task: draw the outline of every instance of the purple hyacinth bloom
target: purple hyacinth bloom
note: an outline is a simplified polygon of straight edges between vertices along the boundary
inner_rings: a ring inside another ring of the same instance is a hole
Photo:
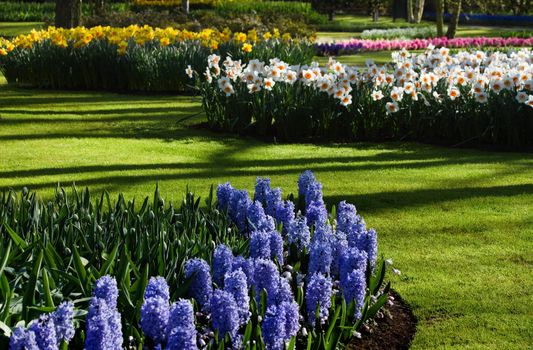
[[[282,233],[286,234],[291,224],[295,219],[295,207],[294,202],[286,200],[288,201],[283,201],[279,203],[276,209],[276,215],[275,217],[278,223],[282,224]]]
[[[141,319],[140,321],[141,327],[145,335],[151,338],[155,344],[164,344],[166,341],[166,331],[169,319],[169,301],[157,296],[155,296],[144,300],[141,310]]]
[[[363,218],[357,215],[356,222],[348,227],[344,231],[347,236],[349,247],[360,247],[361,236],[366,234],[366,224]]]
[[[224,279],[225,274],[232,270],[233,262],[234,257],[231,250],[224,244],[219,244],[216,248],[213,254],[213,279],[217,285],[222,286]]]
[[[365,272],[360,269],[355,269],[346,276],[342,285],[344,298],[347,304],[352,303],[350,302],[355,301],[356,305],[355,312],[355,319],[360,319],[362,315],[362,309],[364,305],[364,301],[366,292],[366,281]]]
[[[285,333],[285,318],[284,311],[282,308],[275,305],[270,305],[267,309],[265,315],[262,325],[262,333],[265,344],[266,350],[283,350],[285,347],[285,340],[283,336]]]
[[[310,170],[305,170],[300,176],[298,182],[299,196],[305,196],[306,193],[310,183],[316,182],[316,179],[314,175]]]
[[[246,276],[247,280],[247,284],[249,288],[253,285],[253,279],[254,263],[252,258],[246,260],[243,256],[239,256],[234,259],[233,266],[233,271],[240,269],[243,271]]]
[[[278,264],[283,265],[284,261],[283,254],[284,254],[283,245],[283,239],[278,231],[273,230],[269,232],[270,238],[269,236],[270,246],[270,259],[274,260],[275,259],[277,260]]]
[[[165,279],[160,276],[155,277],[151,277],[147,286],[144,293],[144,299],[147,299],[155,297],[160,297],[167,301],[170,299],[169,294],[169,287]]]
[[[246,190],[234,190],[230,200],[229,209],[229,214],[232,219],[235,223],[241,232],[245,232],[247,227],[247,212],[249,207],[252,203]]]
[[[92,298],[86,320],[86,335],[85,350],[96,350],[121,349],[123,342],[120,315],[116,309],[108,306],[104,298],[95,297]]]
[[[332,285],[331,279],[319,273],[317,273],[310,276],[305,295],[308,322],[313,326],[315,326],[317,305],[319,308],[319,318],[324,321],[329,315],[329,309],[331,305]]]
[[[285,318],[284,331],[284,340],[290,340],[294,336],[296,336],[298,331],[299,331],[300,327],[299,321],[300,317],[298,304],[293,300],[291,301],[286,301],[282,302],[279,306],[282,310],[284,314]]]
[[[36,340],[36,336],[34,332],[30,330],[26,330],[21,327],[16,327],[13,332],[10,338],[9,349],[12,350],[40,350]]]
[[[155,344],[164,344],[166,341],[166,330],[169,318],[169,288],[166,281],[163,277],[157,276],[159,277],[151,277],[144,293],[144,301],[141,310],[141,327],[144,333],[153,340]]]
[[[349,232],[349,228],[358,223],[359,220],[355,206],[352,204],[346,203],[346,201],[341,201],[338,206],[337,213],[337,228],[336,226],[337,231],[341,231],[348,234]]]
[[[239,324],[242,325],[247,323],[250,317],[250,312],[249,308],[250,300],[248,291],[247,278],[244,272],[240,269],[226,274],[225,279],[224,286],[225,284],[224,290],[232,294],[237,304],[239,317]]]
[[[271,259],[270,237],[270,233],[263,231],[256,231],[252,233],[250,240],[250,257],[254,259]]]
[[[218,331],[219,340],[224,338],[226,334],[230,334],[231,338],[236,339],[239,326],[239,317],[238,308],[235,299],[231,293],[217,288],[213,293],[211,300],[211,306],[210,304],[213,328]]]
[[[106,275],[99,278],[96,282],[95,287],[93,291],[93,296],[98,298],[105,299],[105,300],[109,308],[115,309],[117,306],[118,291],[116,279],[108,275]]]
[[[328,214],[327,210],[323,201],[313,201],[307,206],[306,213],[307,223],[309,227],[323,225],[327,222]]]
[[[54,321],[50,314],[46,314],[40,316],[38,320],[34,321],[29,327],[29,330],[35,333],[35,336],[38,347],[42,350],[58,350],[59,348],[56,335]]]
[[[75,335],[75,331],[73,322],[74,314],[74,306],[72,302],[62,302],[53,313],[52,316],[55,327],[57,342],[59,345],[63,341],[69,343]]]
[[[217,205],[220,210],[225,211],[227,210],[231,199],[232,194],[234,190],[230,183],[228,182],[224,184],[219,184],[217,188]]]
[[[209,265],[203,259],[193,258],[195,259],[188,260],[185,265],[185,278],[193,278],[189,288],[189,293],[199,304],[203,311],[209,311],[209,301],[210,301],[213,289],[212,284],[212,279]]]
[[[258,201],[262,203],[262,204],[266,204],[266,196],[267,194],[270,190],[270,180],[269,178],[265,178],[257,177],[254,195],[254,201]]]
[[[325,275],[329,275],[331,271],[331,267],[333,259],[333,248],[332,246],[333,236],[331,232],[331,228],[328,224],[323,226],[319,226],[315,231],[309,249],[309,267],[308,274],[321,273]]]
[[[308,185],[307,190],[305,194],[305,199],[306,207],[307,207],[313,202],[323,202],[323,198],[322,185],[320,182],[314,181],[316,182],[312,182]]]
[[[279,284],[276,301],[276,305],[278,305],[284,302],[289,302],[294,301],[294,297],[289,281],[285,278],[281,277],[279,280]]]
[[[271,190],[266,194],[266,205],[265,209],[267,214],[273,217],[276,217],[276,211],[279,205],[282,201],[282,192],[280,188],[276,188]]]
[[[268,305],[276,303],[279,287],[279,283],[280,275],[278,270],[275,264],[271,260],[261,259],[256,259],[254,266],[254,278],[255,294],[258,302],[260,299],[261,292],[264,288],[266,290],[268,297]]]
[[[343,279],[350,273],[354,270],[361,270],[364,272],[366,271],[367,261],[367,255],[365,251],[361,251],[356,248],[347,248],[341,255],[340,260],[340,264],[339,268],[341,285],[343,284]]]
[[[175,303],[173,304],[170,310],[170,315],[167,334],[168,334],[167,350],[197,350],[197,332],[195,327],[193,306],[189,300],[180,299]]]
[[[310,231],[307,225],[307,219],[304,217],[299,217],[292,222],[289,227],[287,232],[288,240],[288,244],[294,244],[299,252],[301,252],[309,246],[310,240]]]
[[[331,268],[331,273],[334,275],[339,275],[340,263],[342,258],[342,254],[348,249],[348,242],[345,233],[341,231],[337,231],[333,237],[332,242],[333,256]]]
[[[256,202],[251,203],[247,209],[247,214],[246,212],[248,222],[251,226],[250,231],[258,230],[262,230],[264,231],[274,229],[275,227],[273,219],[266,215],[262,205],[259,201],[254,201]]]

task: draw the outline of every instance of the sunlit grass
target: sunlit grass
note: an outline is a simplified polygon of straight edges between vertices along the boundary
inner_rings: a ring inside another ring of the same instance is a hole
[[[40,91],[11,88],[4,85],[0,90],[0,189],[36,189],[42,198],[51,196],[57,184],[68,186],[74,182],[81,187],[88,186],[94,194],[106,189],[113,194],[124,192],[127,198],[152,195],[156,181],[167,200],[179,201],[187,187],[205,197],[210,185],[230,180],[236,187],[252,189],[256,176],[270,176],[274,186],[281,186],[286,194],[297,191],[296,180],[301,170],[312,169],[323,183],[326,200],[330,206],[343,199],[355,203],[369,225],[379,232],[381,253],[393,259],[402,276],[394,278],[393,285],[412,306],[419,321],[418,332],[413,343],[413,349],[527,349],[533,342],[531,317],[533,250],[533,160],[531,154],[493,152],[463,149],[454,149],[407,143],[296,144],[290,145],[214,133],[190,126],[203,120],[197,97],[127,95],[103,93]]]

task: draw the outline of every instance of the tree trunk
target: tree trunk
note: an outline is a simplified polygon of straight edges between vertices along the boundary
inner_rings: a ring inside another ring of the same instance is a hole
[[[407,0],[407,14],[409,24],[414,22],[413,5],[413,0]]]
[[[452,14],[446,35],[449,38],[453,38],[455,37],[458,25],[460,13],[461,13],[461,0],[453,0],[455,1],[450,1],[450,7],[453,11]]]
[[[443,0],[436,0],[436,19],[437,33],[437,37],[442,37],[443,35],[443,14],[444,10],[443,5]]]
[[[182,7],[183,11],[187,14],[189,14],[189,0],[182,0]]]
[[[420,23],[420,22],[422,19],[424,8],[424,6],[425,0],[416,0],[414,10],[414,19],[415,23]]]
[[[81,24],[82,6],[82,0],[56,0],[55,19],[55,24],[57,27],[70,28],[82,25]]]

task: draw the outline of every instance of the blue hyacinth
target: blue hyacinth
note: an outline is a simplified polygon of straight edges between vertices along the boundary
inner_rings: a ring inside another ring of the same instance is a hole
[[[122,336],[122,332],[120,320],[120,315],[116,309],[109,307],[104,298],[93,297],[91,301],[86,319],[86,335],[85,350],[96,350],[121,349],[123,341]]]
[[[34,321],[29,327],[29,331],[33,332],[35,335],[36,342],[40,350],[58,350],[59,348],[53,319],[50,314],[46,314],[40,316],[38,320]]]
[[[350,273],[354,270],[359,270],[366,271],[367,261],[367,255],[365,251],[361,251],[356,248],[348,248],[341,254],[340,259],[340,264],[339,268],[341,285],[344,278]]]
[[[306,213],[307,223],[309,227],[316,226],[324,225],[327,221],[328,217],[328,213],[323,201],[313,201],[307,206]]]
[[[273,230],[269,232],[270,250],[270,259],[274,260],[275,258],[279,264],[283,265],[284,261],[284,257],[283,256],[284,252],[283,247],[283,239],[277,230]]]
[[[262,204],[266,204],[266,196],[267,194],[270,190],[270,180],[269,178],[265,178],[257,177],[256,182],[254,196],[254,201],[258,201],[262,203]]]
[[[266,194],[266,205],[265,210],[267,214],[273,217],[276,217],[276,211],[279,205],[282,201],[282,192],[280,188],[276,188],[271,190]]]
[[[235,271],[241,269],[244,273],[246,276],[247,280],[247,284],[249,288],[253,285],[254,263],[252,258],[248,259],[245,258],[241,256],[239,256],[234,259],[232,270]]]
[[[195,258],[187,261],[185,265],[185,278],[193,278],[189,288],[189,293],[196,301],[199,304],[203,311],[209,311],[209,304],[213,289],[212,284],[212,279],[209,265],[202,259]]]
[[[353,204],[346,203],[346,201],[341,201],[338,206],[337,211],[337,228],[336,226],[337,231],[341,231],[347,234],[349,233],[349,229],[354,225],[358,223],[359,219],[356,208]]]
[[[305,295],[306,306],[308,322],[313,326],[315,326],[317,306],[319,309],[318,315],[320,320],[325,320],[329,315],[329,309],[331,305],[332,285],[331,279],[320,273],[316,273],[310,276]]]
[[[233,266],[233,259],[234,259],[232,251],[224,244],[219,244],[216,248],[213,254],[213,279],[217,285],[222,286],[224,279],[225,274],[231,271]]]
[[[168,335],[167,350],[197,350],[197,332],[195,327],[193,306],[189,300],[181,299],[171,306],[167,333]]]
[[[299,321],[300,317],[299,308],[298,304],[294,300],[282,302],[279,306],[283,311],[285,317],[284,332],[284,339],[289,340],[294,336],[296,336],[300,328],[300,324]]]
[[[116,279],[108,275],[100,277],[96,282],[95,287],[93,291],[93,296],[97,298],[105,299],[108,306],[113,309],[117,307],[118,291]]]
[[[218,289],[213,292],[210,305],[212,321],[214,330],[218,331],[219,340],[224,338],[226,334],[230,335],[232,339],[236,339],[239,326],[239,318],[238,307],[232,294],[226,291]]]
[[[310,240],[310,231],[307,225],[307,219],[304,217],[299,217],[292,222],[289,227],[287,231],[288,244],[294,244],[299,252],[301,252],[309,246]]]
[[[292,291],[292,289],[289,282],[286,278],[281,277],[279,280],[279,285],[277,293],[277,296],[275,304],[278,305],[284,302],[289,302],[294,301],[294,295]]]
[[[266,215],[262,205],[259,201],[255,201],[249,205],[247,209],[247,214],[246,212],[248,222],[251,227],[250,231],[259,230],[265,231],[274,229],[275,227],[274,223],[272,218]]]
[[[263,231],[256,231],[251,234],[250,240],[250,257],[254,259],[270,259],[271,255],[270,240],[270,233]]]
[[[305,195],[310,184],[316,182],[316,179],[314,175],[310,170],[305,170],[300,176],[298,180],[299,197],[300,196],[305,196]]]
[[[305,193],[305,199],[306,207],[307,207],[313,202],[323,202],[323,198],[322,185],[319,181],[315,181],[308,184],[307,190]]]
[[[331,273],[338,276],[340,267],[340,262],[342,258],[343,253],[348,249],[348,242],[345,233],[341,231],[337,231],[332,239],[332,251],[333,256],[331,268]]]
[[[241,232],[245,232],[247,227],[247,212],[249,207],[252,203],[246,190],[234,190],[230,199],[229,210],[229,214],[231,218],[235,223]]]
[[[365,272],[360,269],[355,269],[347,275],[344,279],[344,283],[342,283],[343,293],[345,299],[347,304],[352,303],[350,302],[355,301],[356,308],[354,317],[357,319],[360,319],[362,315],[362,309],[364,305],[364,301],[366,292],[366,281]]]
[[[39,350],[39,347],[37,343],[35,332],[31,331],[32,330],[27,330],[21,327],[16,327],[13,332],[10,338],[9,349],[12,350]]]
[[[288,201],[283,201],[279,202],[275,212],[276,216],[275,217],[278,223],[282,225],[282,233],[286,234],[290,226],[295,219],[295,206],[292,201],[286,200]]]
[[[266,350],[283,350],[285,347],[285,340],[283,336],[285,333],[285,319],[284,310],[276,305],[270,305],[267,309],[265,315],[262,325],[262,333],[265,345]]]
[[[165,279],[160,276],[155,277],[151,277],[147,286],[144,293],[144,299],[148,299],[154,297],[160,297],[165,300],[169,300],[169,287]]]
[[[228,206],[229,206],[232,194],[234,190],[230,183],[228,182],[224,184],[219,184],[217,188],[217,204],[219,209],[223,211],[224,211],[228,210]]]
[[[254,266],[254,280],[255,294],[258,302],[260,299],[261,292],[264,288],[266,290],[268,297],[268,305],[276,303],[279,287],[279,283],[280,275],[278,270],[275,264],[271,260],[261,259],[256,259]]]
[[[238,269],[225,275],[224,290],[232,294],[237,304],[239,317],[239,324],[242,325],[247,323],[250,317],[250,312],[249,308],[250,300],[248,291],[247,278],[244,272],[240,269]]]
[[[58,344],[64,341],[68,343],[71,341],[75,334],[74,323],[73,325],[74,311],[74,306],[72,302],[62,302],[57,308],[52,315],[53,321],[55,326],[55,330]]]
[[[318,226],[315,231],[309,248],[309,267],[308,272],[309,274],[318,273],[329,275],[331,271],[331,267],[333,260],[333,245],[332,247],[333,236],[329,225]]]
[[[169,317],[169,287],[164,278],[160,277],[152,277],[149,282],[144,294],[144,301],[141,310],[141,327],[144,333],[154,341],[154,344],[164,344],[166,341],[166,333]]]

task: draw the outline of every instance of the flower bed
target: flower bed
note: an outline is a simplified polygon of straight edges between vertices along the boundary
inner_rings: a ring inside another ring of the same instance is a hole
[[[445,37],[438,38],[398,40],[374,40],[354,39],[347,41],[331,43],[325,43],[317,45],[319,55],[328,55],[333,56],[354,54],[362,52],[368,52],[406,49],[407,50],[416,50],[425,49],[431,46],[453,48],[477,48],[490,47],[494,48],[509,47],[529,47],[533,46],[533,37],[525,38],[520,38],[510,37],[506,38],[500,37],[470,37],[449,39]]]
[[[181,31],[170,28],[164,29],[134,26],[123,28],[99,27],[65,30],[51,27],[46,31],[33,32],[28,35],[22,35],[11,41],[0,38],[0,68],[8,82],[45,88],[66,89],[122,90],[145,91],[183,91],[188,90],[186,77],[184,71],[187,66],[200,67],[211,52],[215,52],[246,60],[253,58],[267,59],[272,54],[280,55],[290,62],[310,61],[314,53],[312,43],[306,39],[292,39],[289,34],[282,34],[277,31],[260,34],[255,31],[244,33],[234,33],[227,31],[204,30],[200,32]]]
[[[364,69],[344,65],[331,59],[327,67],[321,67],[317,64],[292,66],[278,59],[272,59],[267,63],[254,60],[245,65],[228,58],[222,62],[216,54],[209,57],[207,68],[196,75],[196,81],[201,94],[204,108],[211,127],[235,132],[274,136],[287,141],[318,138],[358,140],[408,139],[451,144],[467,142],[518,148],[531,146],[533,142],[530,136],[533,131],[533,68],[530,48],[511,53],[460,52],[452,55],[447,48],[436,49],[431,46],[424,54],[413,55],[404,50],[392,54],[393,65],[378,66],[369,61]]]
[[[381,29],[375,29],[365,30],[361,33],[360,37],[365,40],[388,39],[402,39],[425,38],[436,37],[436,28],[432,27],[413,27],[411,28],[403,28]]]
[[[42,349],[57,349],[63,343],[74,349],[146,348],[151,349],[223,349],[230,347],[252,349],[284,349],[286,344],[291,348],[322,349],[344,344],[388,302],[389,284],[384,284],[386,262],[377,256],[377,233],[368,228],[353,206],[343,201],[329,216],[323,200],[322,186],[310,171],[305,171],[298,180],[298,203],[283,199],[281,189],[271,188],[269,179],[258,177],[252,201],[247,191],[234,189],[229,183],[218,186],[216,209],[212,197],[208,197],[206,209],[199,209],[199,200],[189,194],[180,207],[166,206],[157,191],[152,205],[147,198],[138,208],[133,200],[126,202],[122,196],[113,204],[104,196],[93,205],[87,191],[68,199],[63,192],[58,192],[56,199],[46,205],[37,201],[35,195],[24,192],[19,202],[12,193],[4,194],[0,207],[1,267],[0,304],[1,330],[10,340],[10,349],[35,349],[35,343]]]

